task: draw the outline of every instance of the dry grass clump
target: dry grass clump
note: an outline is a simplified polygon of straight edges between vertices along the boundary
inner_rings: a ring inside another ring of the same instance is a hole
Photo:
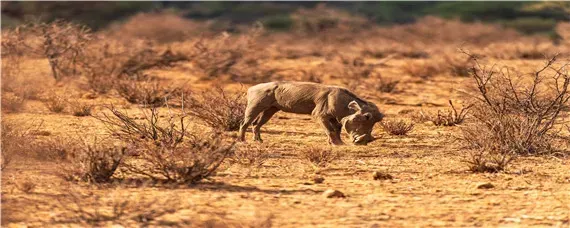
[[[1,99],[1,103],[2,111],[5,112],[18,112],[22,111],[25,106],[26,100],[26,99],[10,93],[3,93]]]
[[[556,56],[547,61],[544,67],[531,74],[517,74],[507,69],[488,68],[479,64],[477,59],[471,55],[477,65],[472,68],[472,77],[476,85],[473,112],[475,123],[466,126],[463,130],[462,140],[466,148],[470,150],[469,156],[465,160],[472,171],[504,170],[518,155],[537,155],[552,154],[560,149],[555,147],[555,135],[552,131],[553,126],[559,121],[561,111],[568,108],[570,77],[568,73],[568,64],[556,64]]]
[[[448,112],[443,112],[439,110],[438,111],[437,115],[430,119],[437,126],[455,126],[460,124],[463,123],[472,105],[469,105],[461,108],[461,109],[458,113],[458,111],[453,104],[451,100],[449,100],[449,103],[451,107],[452,108],[446,111]]]
[[[238,130],[245,113],[246,104],[245,93],[227,94],[222,88],[218,87],[217,88],[205,91],[191,96],[185,103],[188,113],[189,114],[205,122],[210,127],[226,131],[234,131]]]
[[[72,115],[75,116],[82,117],[87,116],[91,116],[94,105],[78,101],[79,100],[74,100],[69,102],[69,106],[71,110]]]
[[[74,155],[69,164],[65,164],[62,168],[63,172],[61,174],[63,178],[69,181],[85,181],[91,183],[103,183],[110,182],[113,175],[122,162],[126,148],[112,145],[102,141],[91,144],[85,143],[74,152]]]
[[[58,94],[54,92],[49,92],[44,99],[42,99],[43,104],[48,108],[48,110],[54,113],[61,113],[66,109],[68,102],[68,98],[63,95]]]
[[[403,120],[392,121],[390,120],[386,120],[381,123],[382,128],[388,133],[392,135],[407,135],[414,127],[414,123],[410,122],[407,122]]]
[[[236,163],[241,165],[245,167],[253,167],[257,168],[262,166],[269,158],[269,151],[267,146],[263,146],[258,144],[242,144],[237,147],[230,159],[232,163]]]
[[[310,146],[300,149],[299,154],[300,158],[305,159],[313,165],[317,167],[326,167],[339,158],[341,157],[338,151],[334,150],[330,147],[314,146]]]
[[[214,174],[215,171],[228,155],[232,153],[234,143],[226,143],[220,133],[196,133],[188,131],[188,127],[184,122],[184,116],[178,117],[174,116],[166,117],[161,117],[156,108],[151,108],[141,123],[121,111],[111,108],[112,115],[104,115],[97,118],[107,125],[112,133],[120,139],[130,144],[133,152],[139,155],[124,164],[129,172],[149,177],[153,179],[165,179],[172,182],[191,184],[195,183]]]

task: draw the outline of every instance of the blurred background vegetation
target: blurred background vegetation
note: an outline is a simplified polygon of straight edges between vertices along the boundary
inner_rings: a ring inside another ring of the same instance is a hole
[[[111,24],[119,22],[137,13],[144,12],[170,11],[189,19],[214,21],[224,25],[230,30],[234,25],[245,24],[250,24],[256,21],[262,22],[267,28],[275,30],[289,30],[293,24],[292,13],[303,8],[313,8],[322,2],[174,2],[164,1],[142,2],[10,2],[2,1],[2,27],[11,27],[29,21],[52,21],[58,19],[63,19],[87,25],[95,30],[104,28]],[[445,18],[458,18],[462,20],[471,22],[476,21],[501,24],[527,34],[542,34],[555,35],[554,28],[557,22],[570,20],[570,2],[326,2],[327,6],[361,17],[382,25],[388,25],[410,23],[421,17],[429,15],[438,16]]]

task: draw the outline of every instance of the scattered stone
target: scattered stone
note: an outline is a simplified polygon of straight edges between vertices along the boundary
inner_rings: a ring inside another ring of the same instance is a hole
[[[373,171],[373,179],[376,180],[389,180],[393,179],[393,176],[389,174],[380,172],[379,171],[375,171],[374,173]]]
[[[319,176],[315,176],[313,179],[314,183],[317,184],[323,183],[325,179],[323,177]]]
[[[485,184],[480,184],[476,187],[479,189],[491,189],[495,187],[493,184],[489,183],[483,183]]]
[[[322,194],[327,198],[344,198],[346,197],[345,194],[337,190],[329,189]]]

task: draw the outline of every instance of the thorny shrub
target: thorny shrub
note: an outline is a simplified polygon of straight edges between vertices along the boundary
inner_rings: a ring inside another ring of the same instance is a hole
[[[3,48],[7,48],[10,54],[40,56],[46,58],[49,62],[53,77],[58,81],[64,77],[77,75],[78,69],[78,59],[91,39],[92,34],[87,27],[73,23],[58,20],[48,23],[30,23],[18,26],[16,29],[7,32],[6,39],[2,43]]]
[[[61,174],[64,179],[71,181],[85,181],[91,183],[103,183],[110,182],[112,177],[119,166],[122,162],[125,153],[126,147],[119,146],[115,146],[111,143],[105,142],[96,142],[92,144],[83,142],[85,143],[75,151],[70,163],[62,166],[62,172]]]
[[[463,128],[463,135],[461,139],[466,147],[471,153],[465,160],[472,171],[502,171],[519,155],[537,155],[552,154],[560,149],[555,146],[555,136],[551,129],[559,121],[561,112],[568,108],[570,77],[568,73],[568,63],[562,64],[556,64],[557,56],[550,58],[543,67],[531,74],[523,74],[515,72],[508,68],[487,67],[479,63],[478,59],[467,53],[476,63],[471,70],[471,74],[476,86],[473,96],[474,103],[473,110],[474,123]]]
[[[189,114],[205,122],[209,126],[213,128],[228,131],[233,131],[238,130],[245,114],[246,102],[245,94],[243,92],[232,94],[226,92],[220,87],[202,92],[189,97],[189,99],[185,101],[185,105]]]
[[[215,170],[219,167],[226,157],[232,153],[235,143],[226,143],[220,133],[198,133],[188,131],[188,126],[184,122],[184,116],[161,116],[156,108],[151,108],[149,112],[146,112],[142,123],[118,110],[111,108],[112,115],[103,114],[97,118],[108,126],[110,131],[118,138],[130,144],[133,152],[139,155],[136,159],[139,163],[133,162],[124,164],[126,168],[131,172],[155,179],[164,178],[168,181],[189,184],[195,183],[214,174]],[[139,165],[140,161],[144,164]]]

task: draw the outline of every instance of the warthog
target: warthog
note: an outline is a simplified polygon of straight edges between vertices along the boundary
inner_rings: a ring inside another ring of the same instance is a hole
[[[247,127],[253,123],[254,140],[261,141],[260,129],[276,112],[281,111],[300,114],[311,114],[316,121],[320,123],[328,137],[330,144],[337,145],[343,144],[340,134],[343,127],[348,133],[353,143],[360,145],[364,145],[374,140],[371,134],[374,125],[383,119],[384,115],[380,112],[375,104],[361,99],[346,89],[341,87],[324,85],[315,83],[305,82],[270,82],[256,85],[249,88],[247,92],[247,106],[244,119],[240,127],[240,134],[239,139],[245,142],[245,135]]]

